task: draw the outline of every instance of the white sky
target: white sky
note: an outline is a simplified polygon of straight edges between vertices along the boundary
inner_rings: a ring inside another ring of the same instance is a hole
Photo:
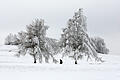
[[[67,20],[73,16],[75,11],[77,11],[77,9],[82,8],[84,9],[84,13],[87,17],[88,18],[87,23],[88,32],[92,34],[91,35],[103,37],[105,40],[105,41],[110,49],[110,51],[115,53],[119,53],[120,49],[119,50],[120,46],[120,26],[119,28],[120,22],[120,0],[0,0],[0,37],[1,41],[0,43],[2,43],[4,42],[4,38],[10,33],[16,33],[22,30],[25,30],[25,26],[31,23],[33,19],[40,18],[45,19],[46,24],[50,26],[47,36],[58,39],[60,38],[61,28],[65,27],[66,25]]]

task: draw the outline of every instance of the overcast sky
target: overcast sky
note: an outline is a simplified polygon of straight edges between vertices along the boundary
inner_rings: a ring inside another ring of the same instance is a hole
[[[26,25],[30,24],[34,19],[39,18],[40,20],[40,18],[44,19],[46,24],[50,26],[49,30],[47,32],[47,36],[58,39],[60,38],[61,30],[61,28],[65,27],[68,19],[72,17],[73,16],[75,11],[76,11],[80,8],[83,8],[84,14],[85,15],[87,16],[87,24],[88,32],[93,36],[99,36],[105,39],[105,41],[107,45],[112,53],[120,53],[120,30],[120,7],[120,0],[0,0],[0,34],[1,43],[5,42],[4,41],[4,38],[10,33],[16,33],[22,30],[25,30]]]

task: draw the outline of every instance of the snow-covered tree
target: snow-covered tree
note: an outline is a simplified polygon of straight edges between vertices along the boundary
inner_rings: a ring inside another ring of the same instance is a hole
[[[37,59],[38,59],[41,64],[44,58],[45,60],[45,62],[48,63],[50,58],[52,58],[53,62],[57,63],[58,62],[54,57],[54,55],[61,52],[62,53],[62,57],[67,56],[72,58],[75,60],[75,64],[77,64],[77,62],[80,58],[81,59],[86,56],[87,57],[87,61],[90,60],[95,59],[95,61],[101,61],[102,63],[102,60],[99,56],[98,58],[98,53],[107,54],[108,54],[109,50],[106,47],[104,40],[101,38],[93,38],[89,37],[88,33],[87,32],[87,27],[86,20],[87,20],[86,16],[83,15],[83,13],[82,9],[79,9],[74,15],[71,19],[69,19],[67,23],[67,27],[63,29],[63,33],[61,34],[61,38],[59,42],[57,40],[50,38],[46,37],[46,32],[48,28],[47,24],[46,26],[43,19],[36,19],[36,20],[32,22],[32,24],[26,26],[26,31],[23,31],[19,32],[17,36],[12,34],[8,35],[6,39],[5,40],[5,44],[10,45],[18,45],[19,51],[18,51],[20,55],[26,55],[27,53],[33,56],[34,62],[35,64]],[[60,59],[60,63],[62,64],[63,63],[62,59]]]
[[[14,36],[10,33],[5,39],[5,45],[10,45],[12,40],[10,39]]]
[[[18,42],[17,35],[10,33],[5,39],[5,45],[18,45]]]
[[[104,41],[105,40],[99,37],[94,37],[96,38],[91,38],[92,42],[94,43],[96,47],[96,51],[99,53],[104,54],[108,54],[109,52],[109,48],[108,50]]]
[[[86,26],[87,28],[86,21],[86,16],[83,15],[82,9],[78,9],[80,10],[74,14],[73,18],[69,19],[68,22],[67,27],[63,29],[63,34],[61,36],[60,45],[61,49],[62,47],[63,57],[66,55],[72,57],[75,61],[76,65],[77,64],[77,60],[82,58],[83,56],[87,55],[88,59],[95,58],[95,60],[99,61],[103,61],[98,57],[96,50],[94,46],[95,46],[94,43],[91,42],[91,38],[89,37],[87,33],[87,29]],[[70,54],[73,53],[72,55]]]
[[[45,40],[45,42],[48,44],[49,50],[52,54],[53,52],[53,55],[56,55],[59,48],[58,44],[58,40],[51,38],[46,37]]]
[[[27,25],[27,29],[26,32],[19,33],[20,39],[19,41],[21,41],[21,44],[18,46],[20,46],[20,50],[19,53],[23,53],[24,52],[25,54],[28,53],[33,56],[34,60],[34,62],[35,64],[38,57],[40,64],[42,61],[43,57],[45,58],[45,62],[49,63],[48,62],[50,61],[47,61],[51,58],[50,57],[54,60],[52,61],[56,63],[58,61],[53,57],[53,53],[49,50],[51,50],[48,43],[46,41],[46,31],[48,28],[49,27],[44,24],[44,20],[40,19],[41,20],[37,19],[34,21],[33,22],[33,23],[29,25]]]

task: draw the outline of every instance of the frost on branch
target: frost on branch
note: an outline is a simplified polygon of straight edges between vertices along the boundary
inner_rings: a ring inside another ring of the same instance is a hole
[[[94,43],[96,47],[96,51],[99,53],[104,54],[108,54],[109,53],[109,49],[106,48],[106,43],[105,45],[104,39],[103,39],[99,37],[94,37],[96,38],[91,38],[92,42]]]
[[[32,56],[33,56],[34,62],[35,64],[37,59],[39,59],[40,64],[41,63],[43,59],[44,58],[45,58],[45,62],[48,63],[50,58],[54,59],[53,60],[53,62],[57,63],[57,60],[54,58],[52,50],[53,49],[53,45],[51,45],[49,44],[50,40],[50,39],[46,37],[46,31],[48,28],[49,27],[44,24],[44,20],[40,19],[42,20],[38,20],[38,19],[36,20],[31,24],[27,26],[26,32],[23,32],[19,33],[19,38],[20,44],[18,45],[19,47],[19,53],[25,55],[27,53],[28,53]]]
[[[17,35],[14,34],[14,36],[11,32],[5,39],[5,43],[3,44],[8,45],[18,45],[19,44],[18,41]]]
[[[77,64],[77,60],[81,59],[85,56],[87,56],[87,60],[92,59],[90,58],[94,58],[97,61],[102,61],[101,58],[98,57],[98,51],[95,50],[99,50],[101,51],[98,46],[98,45],[100,46],[102,45],[99,45],[103,43],[97,44],[95,43],[99,43],[99,42],[92,39],[91,39],[87,33],[86,17],[86,16],[83,15],[82,9],[78,9],[80,10],[74,14],[73,18],[69,19],[67,25],[67,27],[63,29],[63,34],[61,34],[60,46],[62,50],[60,51],[63,52],[63,57],[67,55],[67,56],[72,57],[75,61],[76,65]],[[71,54],[72,52],[72,56]]]
[[[93,60],[103,62],[103,60],[97,55],[99,55],[98,53],[104,54],[108,54],[109,50],[106,47],[106,43],[105,45],[104,39],[97,37],[93,38],[89,37],[89,35],[87,32],[87,25],[86,20],[87,20],[86,16],[83,15],[83,13],[82,9],[79,9],[74,15],[71,19],[68,20],[66,28],[63,29],[63,33],[61,34],[61,38],[59,42],[55,39],[50,38],[46,37],[46,32],[48,28],[48,26],[44,24],[44,20],[42,19],[36,19],[36,20],[32,22],[32,24],[26,26],[26,31],[23,31],[19,32],[17,36],[12,34],[8,35],[6,39],[5,40],[5,44],[10,45],[18,45],[19,50],[19,54],[22,55],[30,54],[33,58],[35,64],[38,59],[40,63],[42,63],[44,58],[45,60],[45,62],[48,63],[50,59],[51,58],[55,64],[56,63],[59,62],[55,59],[54,55],[58,54],[62,54],[62,57],[67,56],[75,60],[75,64],[77,64],[77,62],[80,58],[81,59],[85,57],[87,60]],[[60,58],[60,63],[62,64],[63,62]]]

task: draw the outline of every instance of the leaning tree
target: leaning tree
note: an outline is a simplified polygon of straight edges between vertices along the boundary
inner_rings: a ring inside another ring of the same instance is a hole
[[[60,42],[61,52],[63,52],[62,57],[64,57],[66,55],[73,58],[75,60],[75,64],[77,64],[77,60],[81,59],[83,56],[87,56],[87,60],[94,58],[96,62],[97,61],[102,61],[100,57],[99,59],[96,49],[96,46],[92,41],[88,34],[87,33],[86,17],[86,16],[83,15],[82,9],[78,9],[80,10],[74,14],[73,18],[69,19],[67,25],[67,27],[63,29],[63,33],[61,34],[61,38]],[[72,55],[70,54],[73,53]]]
[[[43,59],[43,57],[45,58],[45,62],[48,63],[50,58],[54,59],[53,60],[53,62],[57,63],[57,61],[54,57],[50,50],[52,50],[49,48],[51,48],[47,42],[46,39],[46,31],[48,28],[49,27],[44,24],[44,20],[42,19],[38,20],[40,19],[36,19],[32,24],[28,25],[27,26],[26,32],[23,32],[19,33],[19,42],[20,40],[19,49],[19,53],[21,54],[25,53],[24,54],[28,53],[33,56],[34,60],[34,62],[35,64],[37,59],[39,59],[40,64],[41,63]]]

